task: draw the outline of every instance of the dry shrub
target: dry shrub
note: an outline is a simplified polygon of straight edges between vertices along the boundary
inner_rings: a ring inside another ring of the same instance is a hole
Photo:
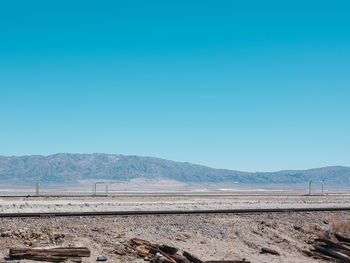
[[[350,221],[348,220],[342,220],[334,218],[330,218],[329,221],[331,230],[334,232],[339,232],[346,233],[350,234]]]

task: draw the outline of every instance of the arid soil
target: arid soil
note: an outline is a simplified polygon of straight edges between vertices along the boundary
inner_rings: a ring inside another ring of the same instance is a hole
[[[304,196],[300,195],[286,196],[209,196],[133,196],[81,197],[0,197],[0,213],[49,212],[60,212],[121,211],[127,211],[134,210],[138,211],[147,210],[185,210],[218,209],[279,208],[335,207],[350,207],[350,196],[344,195]]]
[[[244,259],[254,262],[321,262],[303,254],[301,250],[310,248],[312,242],[318,233],[330,229],[334,219],[346,220],[350,219],[350,212],[306,212],[302,213],[268,213],[260,214],[182,215],[138,216],[83,217],[11,218],[0,219],[0,260],[5,261],[10,247],[44,247],[60,245],[69,245],[86,246],[92,251],[91,257],[83,259],[83,262],[96,262],[97,256],[104,256],[108,258],[107,262],[145,262],[124,246],[130,239],[135,237],[160,244],[165,244],[176,247],[183,251],[188,251],[203,260],[217,260]],[[280,255],[261,254],[261,247],[267,247],[278,251]],[[21,262],[31,262],[28,260],[21,260]]]

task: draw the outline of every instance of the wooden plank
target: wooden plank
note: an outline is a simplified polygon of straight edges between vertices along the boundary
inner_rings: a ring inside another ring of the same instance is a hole
[[[343,242],[350,243],[350,235],[346,234],[348,233],[335,232],[334,235],[338,240]]]
[[[177,253],[178,251],[178,249],[177,248],[165,245],[161,245],[160,244],[159,249],[164,252],[172,255]]]
[[[185,251],[183,252],[183,256],[187,258],[190,262],[195,263],[204,263],[204,262],[193,255]]]
[[[90,255],[90,251],[88,248],[82,247],[68,247],[64,248],[52,248],[48,249],[44,248],[11,248],[9,251],[9,256],[12,257],[36,256],[53,256],[74,257],[89,257]]]
[[[205,261],[205,263],[250,263],[250,261],[240,260],[216,260],[212,261]]]
[[[350,263],[350,257],[340,252],[332,250],[333,249],[323,247],[317,244],[314,244],[314,248],[318,251],[324,254],[340,259],[344,261],[345,262]]]
[[[148,241],[136,238],[132,238],[134,239],[131,239],[131,242],[136,245],[143,245],[149,246],[153,245],[149,242]]]
[[[52,256],[47,255],[43,256],[26,256],[19,258],[22,259],[28,259],[38,261],[55,262],[64,262],[68,261],[68,260],[72,262],[80,263],[82,262],[82,258],[80,257],[76,257],[74,258],[70,257],[66,257]]]
[[[322,242],[331,247],[337,248],[345,251],[348,252],[347,255],[350,251],[350,247],[347,244],[347,243],[335,241],[336,240],[324,239],[320,238],[315,240],[318,242]]]
[[[139,256],[144,257],[148,257],[148,258],[152,257],[155,253],[151,253],[150,248],[147,246],[143,245],[139,245],[135,247],[132,248],[138,253]]]
[[[190,261],[186,258],[180,255],[176,254],[168,254],[164,252],[160,253],[168,258],[171,258],[173,260],[177,263],[191,263],[191,261]]]
[[[335,262],[344,263],[344,261],[339,259],[333,258],[335,257],[328,256],[316,251],[302,250],[302,252],[306,255],[310,257],[312,257],[316,259],[328,261]]]

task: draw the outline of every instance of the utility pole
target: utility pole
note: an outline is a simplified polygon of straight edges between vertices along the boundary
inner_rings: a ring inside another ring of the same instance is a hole
[[[39,189],[40,183],[36,183],[36,196],[39,197]]]

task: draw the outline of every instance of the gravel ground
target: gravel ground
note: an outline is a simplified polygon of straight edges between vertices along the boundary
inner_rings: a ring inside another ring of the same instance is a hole
[[[154,197],[150,196],[108,197],[30,197],[0,197],[0,213],[35,212],[62,212],[69,211],[73,212],[92,211],[125,211],[136,210],[140,211],[145,210],[180,210],[223,209],[258,208],[295,208],[318,207],[350,207],[350,196],[330,196],[326,195],[324,196],[186,196]]]
[[[320,231],[330,229],[329,218],[350,219],[350,212],[305,212],[303,213],[272,213],[231,215],[233,214],[205,215],[118,216],[100,217],[26,218],[10,218],[0,219],[0,259],[7,258],[9,247],[42,247],[60,245],[83,245],[91,249],[92,253],[91,258],[85,258],[82,262],[95,262],[97,256],[106,256],[109,262],[145,262],[132,253],[126,253],[124,244],[132,238],[136,237],[160,244],[165,244],[177,247],[181,250],[190,252],[204,260],[221,260],[240,259],[244,258],[252,262],[320,262],[314,259],[304,256],[301,250],[310,248],[310,244]],[[279,252],[280,256],[260,254],[261,247],[269,247]],[[28,259],[20,262],[30,262]]]

